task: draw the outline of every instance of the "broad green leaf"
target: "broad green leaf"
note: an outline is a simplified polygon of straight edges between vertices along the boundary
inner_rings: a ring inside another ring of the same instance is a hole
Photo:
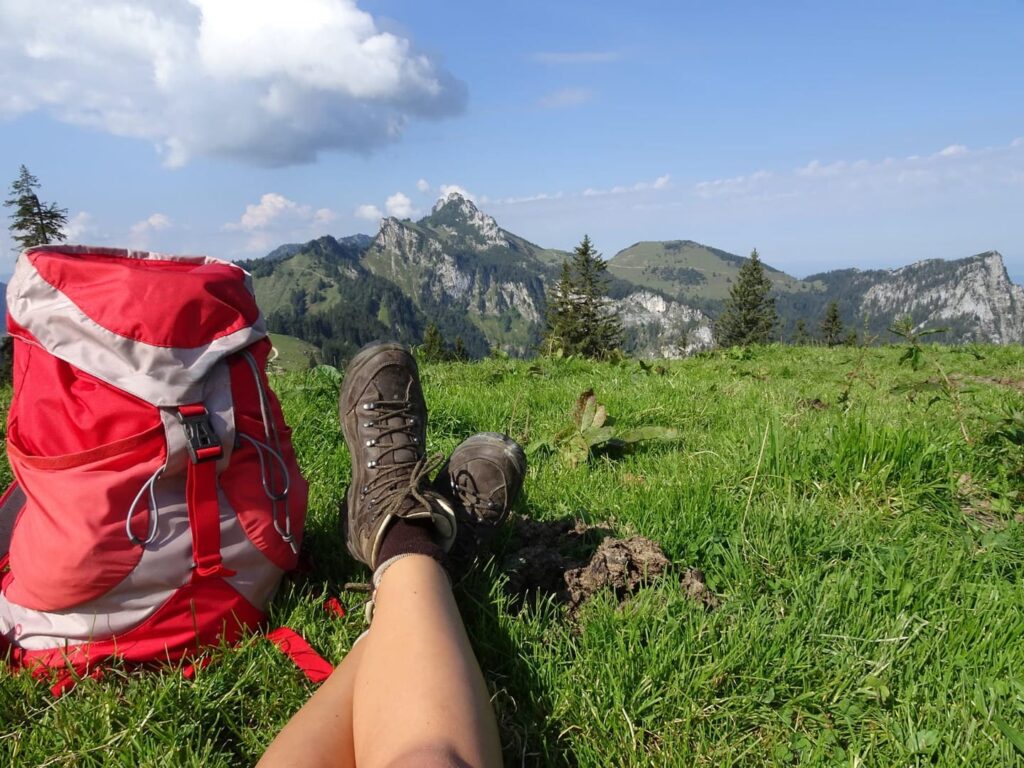
[[[1010,742],[1018,752],[1024,755],[1024,733],[1009,724],[998,715],[993,713],[992,718],[993,722]]]
[[[598,447],[615,437],[615,428],[610,427],[591,427],[585,430],[581,433],[586,442],[589,449]]]
[[[908,737],[906,746],[909,752],[913,754],[927,754],[933,751],[939,742],[939,732],[932,730],[921,730],[913,733]]]
[[[657,426],[646,426],[637,428],[618,431],[616,437],[626,443],[629,444],[646,441],[655,441],[668,442],[677,441],[682,439],[682,432],[673,428]]]
[[[544,440],[536,440],[529,443],[526,448],[525,451],[528,456],[539,455],[549,455],[554,452],[555,448],[554,444],[550,441]]]

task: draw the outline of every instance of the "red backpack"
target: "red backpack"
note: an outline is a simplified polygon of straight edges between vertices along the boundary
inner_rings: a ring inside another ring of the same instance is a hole
[[[271,347],[246,271],[217,259],[76,246],[41,246],[23,252],[7,291],[8,329],[14,340],[14,394],[7,427],[7,452],[16,480],[0,501],[0,552],[9,569],[0,583],[0,633],[15,666],[70,668],[80,674],[113,656],[130,662],[177,661],[204,646],[232,641],[260,622],[283,573],[296,565],[308,498],[278,401],[268,386],[264,367]]]

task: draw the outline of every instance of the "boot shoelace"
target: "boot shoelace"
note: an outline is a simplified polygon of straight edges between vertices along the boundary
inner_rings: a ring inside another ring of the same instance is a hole
[[[375,507],[379,504],[375,518],[383,514],[401,517],[402,506],[410,496],[429,510],[431,502],[420,493],[424,480],[438,468],[445,458],[441,452],[429,457],[425,455],[417,460],[392,463],[380,466],[381,459],[400,450],[414,450],[419,444],[419,438],[414,432],[417,425],[416,418],[411,412],[412,405],[408,396],[412,385],[411,381],[406,399],[393,401],[379,400],[363,404],[363,410],[378,414],[364,422],[363,427],[379,429],[377,436],[366,442],[366,447],[378,447],[380,438],[395,434],[405,434],[409,439],[409,444],[393,444],[385,448],[376,459],[367,462],[367,468],[379,470],[377,475],[359,490],[362,497],[369,496],[368,503]],[[371,583],[352,582],[344,584],[343,591],[368,593],[370,597],[364,607],[367,624],[372,620],[375,586]],[[402,423],[388,427],[380,425],[399,417]]]
[[[456,477],[452,478],[451,485],[453,493],[459,499],[466,510],[472,512],[478,520],[484,519],[487,513],[493,513],[500,506],[494,501],[494,497],[501,491],[505,489],[505,483],[498,486],[485,496],[477,488],[472,476],[468,471],[462,470]]]
[[[408,444],[394,442],[382,450],[375,459],[367,463],[368,468],[377,470],[376,476],[361,488],[361,497],[369,496],[368,503],[377,508],[377,514],[401,516],[402,505],[409,496],[429,509],[430,501],[421,494],[421,486],[426,478],[439,467],[444,457],[441,453],[411,461],[395,461],[394,456],[399,450],[417,450],[419,439],[415,432],[418,419],[411,413],[412,405],[407,395],[405,400],[379,400],[363,404],[363,409],[375,413],[374,417],[364,422],[364,427],[378,429],[377,437],[366,441],[366,447],[379,447],[380,439],[392,435],[405,434],[408,438]],[[380,460],[389,455],[393,456],[391,463],[382,465]],[[392,419],[400,419],[400,423],[385,427]]]

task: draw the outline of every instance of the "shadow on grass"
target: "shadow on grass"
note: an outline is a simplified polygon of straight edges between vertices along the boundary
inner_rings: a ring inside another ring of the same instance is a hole
[[[534,652],[539,645],[548,646],[551,633],[566,633],[563,604],[570,599],[564,577],[565,571],[585,565],[609,531],[567,519],[539,521],[515,515],[485,555],[456,584],[455,593],[487,682],[497,716],[506,765],[578,765],[566,735],[572,725],[558,721],[549,681],[540,672],[545,662]]]

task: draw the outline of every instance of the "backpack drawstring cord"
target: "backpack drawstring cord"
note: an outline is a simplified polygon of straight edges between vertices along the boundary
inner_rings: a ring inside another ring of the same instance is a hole
[[[155,493],[155,483],[166,467],[162,465],[149,477],[140,489],[131,503],[125,523],[125,528],[128,539],[132,544],[145,546],[153,542],[156,537],[159,518],[159,508]],[[150,516],[146,539],[140,539],[136,537],[132,529],[132,521],[136,508],[143,496],[148,491],[149,498],[149,508]]]
[[[253,375],[259,397],[260,410],[267,442],[261,443],[246,435],[238,433],[256,447],[261,469],[261,475],[264,491],[272,505],[272,517],[274,529],[297,555],[298,547],[291,530],[291,521],[288,500],[290,481],[286,463],[283,457],[276,425],[270,412],[269,400],[256,361],[251,352],[245,351],[243,355]],[[273,491],[273,470],[266,472],[268,466],[264,460],[261,448],[267,450],[280,466],[284,480],[284,490],[279,494]],[[283,503],[284,511],[282,527],[278,511],[278,502]],[[272,481],[266,480],[269,474]]]

